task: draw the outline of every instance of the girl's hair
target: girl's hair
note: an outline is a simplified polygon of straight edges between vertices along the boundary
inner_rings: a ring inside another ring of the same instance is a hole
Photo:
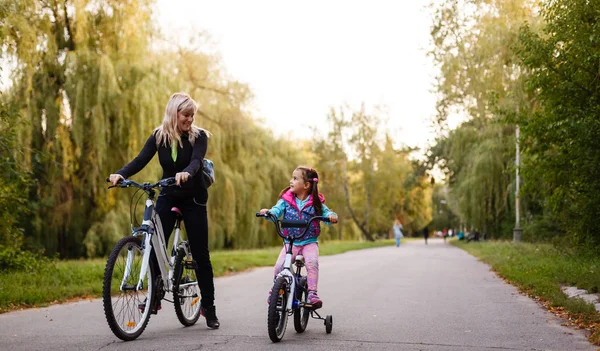
[[[301,166],[299,166],[295,169],[302,171],[303,181],[310,183],[309,194],[312,196],[313,206],[315,210],[315,216],[321,216],[323,212],[321,200],[319,196],[318,185],[318,174],[316,170],[312,168]],[[291,188],[289,186],[282,190],[279,196],[280,197]]]
[[[178,112],[188,115],[194,115],[198,109],[197,104],[189,95],[183,92],[179,92],[173,94],[167,104],[162,124],[155,129],[157,146],[161,144],[168,148],[173,142],[177,142],[181,147],[182,145],[181,137],[177,130]],[[201,131],[205,132],[208,137],[209,133],[207,131],[201,128],[192,125],[188,135],[188,139],[193,146],[195,141],[198,136],[199,136]]]

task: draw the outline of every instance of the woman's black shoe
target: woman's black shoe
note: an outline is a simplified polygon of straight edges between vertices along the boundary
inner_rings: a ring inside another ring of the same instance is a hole
[[[207,326],[212,329],[218,329],[220,325],[219,321],[216,315],[216,309],[214,305],[206,308],[205,307],[201,307],[201,313],[206,319]]]

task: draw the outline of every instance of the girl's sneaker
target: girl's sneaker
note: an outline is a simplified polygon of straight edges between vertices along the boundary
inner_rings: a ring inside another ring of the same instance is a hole
[[[312,307],[312,309],[317,309],[321,308],[323,303],[322,302],[320,298],[318,296],[316,291],[309,291],[307,301]]]
[[[272,292],[272,287],[269,291],[267,300],[267,304],[270,304],[270,300]]]

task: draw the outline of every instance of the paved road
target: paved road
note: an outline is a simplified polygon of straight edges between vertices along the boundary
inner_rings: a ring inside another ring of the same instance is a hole
[[[266,298],[272,279],[272,268],[262,268],[216,280],[217,310],[222,325],[220,330],[207,330],[203,320],[193,327],[183,328],[177,320],[170,304],[163,302],[163,310],[151,319],[147,329],[138,340],[125,343],[113,336],[105,322],[101,301],[94,300],[9,313],[0,315],[0,350],[163,350],[167,349],[186,350],[388,350],[595,350],[582,333],[562,326],[561,321],[494,275],[487,266],[461,250],[434,239],[426,246],[420,241],[403,244],[400,248],[388,247],[351,252],[334,256],[321,257],[320,294],[324,302],[322,314],[333,314],[333,332],[327,335],[322,322],[310,319],[306,333],[296,334],[290,323],[282,343],[271,344],[266,331]]]

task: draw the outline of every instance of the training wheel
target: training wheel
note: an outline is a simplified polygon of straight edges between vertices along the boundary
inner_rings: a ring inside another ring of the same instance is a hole
[[[325,319],[326,333],[329,334],[332,332],[332,323],[333,323],[332,319],[332,315],[327,315]]]

